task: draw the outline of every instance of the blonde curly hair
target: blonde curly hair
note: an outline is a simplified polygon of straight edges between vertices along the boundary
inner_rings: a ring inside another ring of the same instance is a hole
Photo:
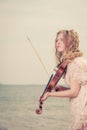
[[[55,53],[57,61],[57,62],[61,62],[61,58],[62,60],[66,60],[70,62],[76,57],[78,57],[82,56],[82,53],[79,49],[79,38],[77,32],[76,32],[73,30],[61,30],[58,32],[57,33],[55,41],[55,45],[56,44],[58,35],[61,33],[63,34],[63,36],[64,40],[63,38],[66,48],[65,54],[64,52],[63,54],[57,51],[57,48]]]

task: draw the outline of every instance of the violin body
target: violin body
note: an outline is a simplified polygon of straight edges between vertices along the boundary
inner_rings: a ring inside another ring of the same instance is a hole
[[[51,92],[58,82],[64,73],[66,69],[67,65],[67,62],[65,61],[63,61],[59,66],[55,74],[54,75],[52,74],[49,80],[43,93],[41,97],[40,96],[39,106],[38,110],[37,108],[35,112],[38,114],[41,114],[42,113],[42,109],[43,101],[42,103],[41,99],[44,95],[46,92]]]
[[[70,89],[70,88],[59,85],[55,87],[54,91],[57,91],[55,92],[60,91],[64,91]]]

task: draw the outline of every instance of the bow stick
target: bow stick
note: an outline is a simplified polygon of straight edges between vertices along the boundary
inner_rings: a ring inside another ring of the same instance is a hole
[[[29,42],[30,43],[32,48],[37,56],[44,69],[48,76],[49,76],[48,72],[41,58],[36,50],[28,36],[27,37],[27,38]]]

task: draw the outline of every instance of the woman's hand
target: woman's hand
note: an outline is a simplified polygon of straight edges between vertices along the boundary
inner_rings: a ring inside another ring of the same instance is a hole
[[[41,99],[41,101],[45,101],[49,96],[49,93],[51,92],[46,92]]]

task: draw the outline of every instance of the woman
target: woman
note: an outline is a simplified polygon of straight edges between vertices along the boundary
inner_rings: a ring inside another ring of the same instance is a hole
[[[78,34],[73,30],[62,30],[57,33],[57,34],[55,42],[56,54],[57,61],[60,62],[66,60],[68,63],[66,73],[65,72],[64,77],[65,81],[70,87],[71,88],[65,91],[62,91],[48,92],[40,99],[43,101],[44,101],[49,97],[66,97],[70,98],[70,104],[72,119],[71,125],[71,129],[69,130],[87,130],[87,61],[84,59],[82,54],[79,49],[79,41]]]

